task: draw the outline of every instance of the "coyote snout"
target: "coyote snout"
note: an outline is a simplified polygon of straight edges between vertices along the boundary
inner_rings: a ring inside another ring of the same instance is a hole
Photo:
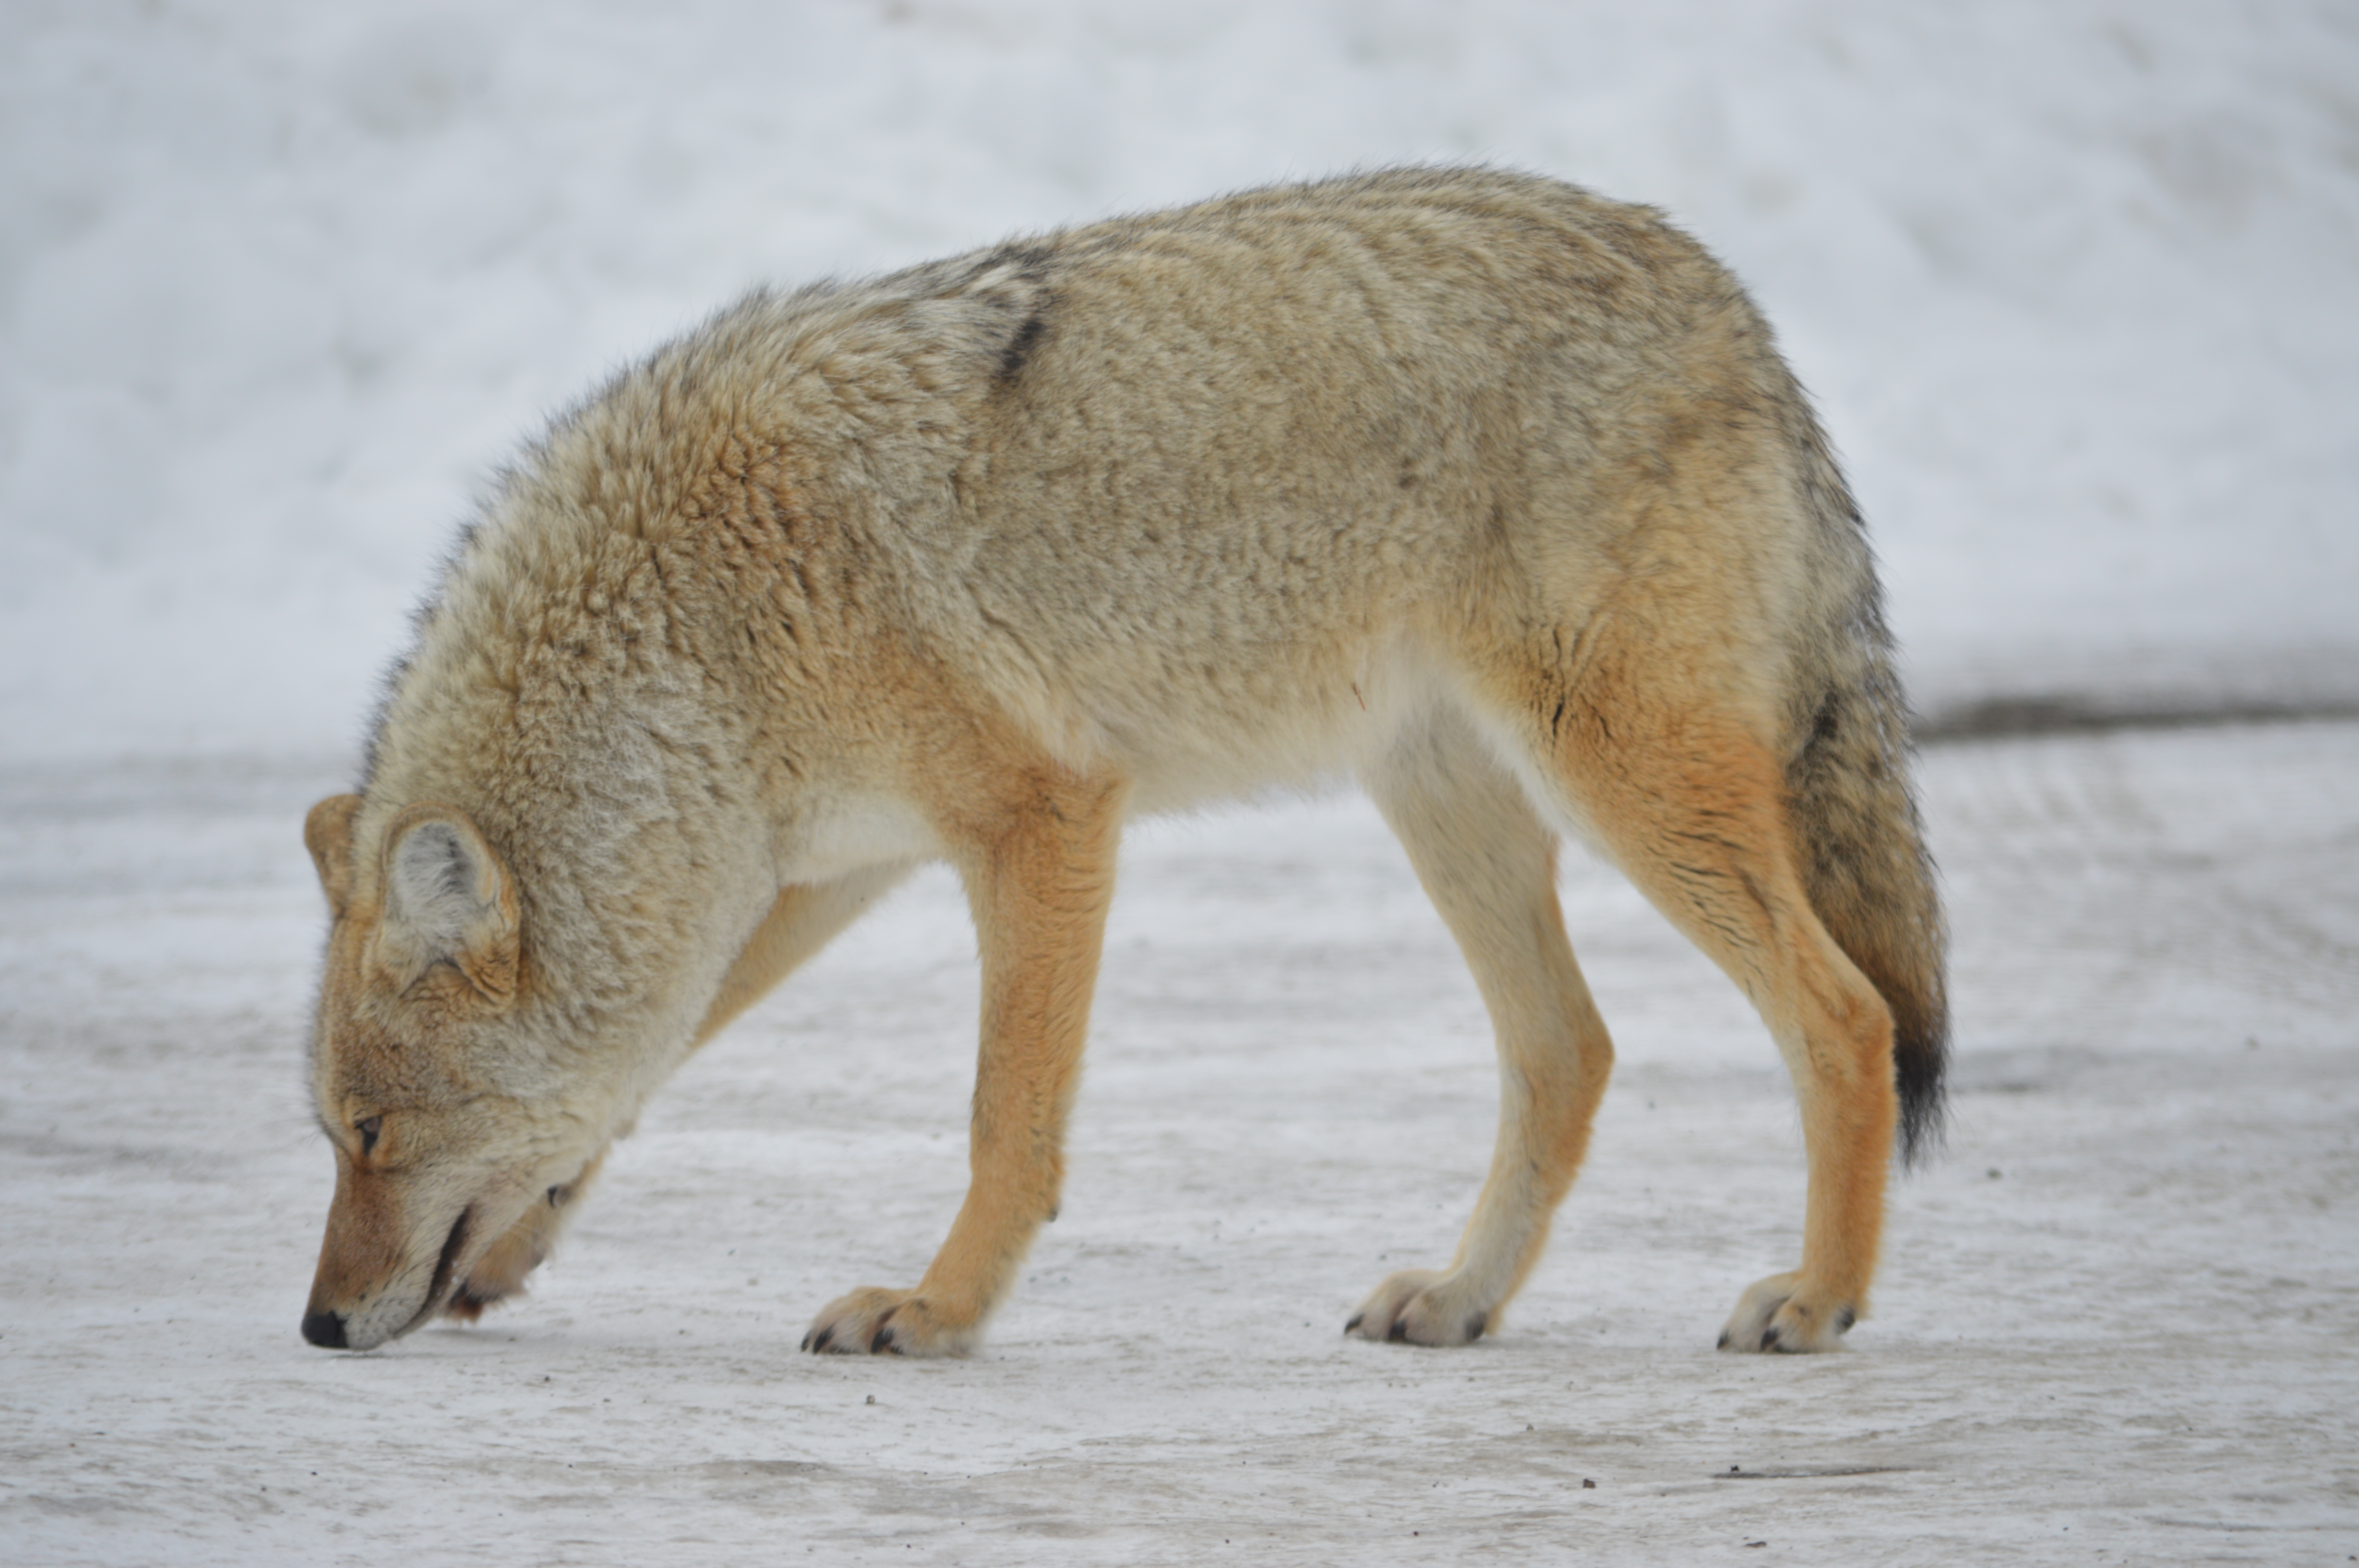
[[[431,1314],[436,1306],[446,1303],[457,1252],[467,1238],[469,1213],[463,1211],[444,1242],[433,1273],[415,1310],[403,1314],[404,1292],[354,1289],[331,1277],[324,1260],[301,1325],[304,1338],[321,1347],[367,1349],[402,1333]],[[379,1297],[391,1304],[383,1310],[371,1310]],[[329,1226],[332,1246],[337,1226],[332,1216]],[[349,1313],[326,1303],[353,1303]]]
[[[1493,169],[1406,170],[1272,190],[1018,242],[870,281],[751,297],[614,380],[528,450],[468,534],[390,687],[359,794],[322,802],[306,826],[333,920],[315,1040],[314,1089],[339,1175],[305,1337],[366,1349],[443,1311],[467,1316],[519,1288],[603,1152],[679,1060],[925,860],[956,868],[978,933],[983,984],[968,1197],[914,1286],[855,1290],[823,1307],[803,1343],[812,1351],[956,1355],[973,1346],[1041,1223],[1052,1217],[1122,827],[1130,817],[1349,774],[1373,795],[1472,968],[1495,1032],[1505,1103],[1490,1174],[1454,1259],[1383,1280],[1345,1332],[1439,1346],[1495,1332],[1580,1165],[1614,1050],[1564,932],[1552,874],[1560,835],[1592,843],[1745,989],[1797,1085],[1810,1175],[1799,1260],[1744,1292],[1721,1343],[1743,1351],[1832,1349],[1867,1307],[1891,1145],[1917,1151],[1938,1130],[1945,1032],[1942,920],[1911,796],[1907,719],[1863,526],[1821,429],[1759,316],[1725,270],[1654,212]]]
[[[389,1182],[366,1171],[342,1172],[302,1330],[310,1343],[330,1348],[369,1349],[410,1330],[450,1304],[462,1276],[457,1271],[470,1241],[473,1206],[462,1207],[434,1246],[436,1228],[430,1220],[421,1227],[405,1223]]]

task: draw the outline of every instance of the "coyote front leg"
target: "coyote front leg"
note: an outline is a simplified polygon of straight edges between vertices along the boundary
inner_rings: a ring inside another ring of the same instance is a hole
[[[983,973],[981,1037],[972,1123],[970,1189],[946,1240],[915,1290],[864,1288],[833,1301],[815,1319],[802,1344],[813,1352],[962,1355],[973,1348],[985,1318],[1003,1298],[1039,1225],[1055,1217],[1061,1185],[1063,1133],[1078,1077],[1112,884],[1125,787],[1116,780],[1071,778],[1045,770],[1027,775],[1010,801],[982,822],[965,845],[955,844],[978,935]]]

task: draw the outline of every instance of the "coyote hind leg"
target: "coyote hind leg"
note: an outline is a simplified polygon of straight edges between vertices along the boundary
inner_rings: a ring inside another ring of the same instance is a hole
[[[1568,943],[1554,887],[1555,838],[1537,816],[1519,784],[1495,762],[1469,723],[1452,709],[1437,709],[1429,722],[1405,734],[1364,781],[1469,963],[1494,1023],[1500,1062],[1502,1116],[1490,1173],[1453,1260],[1444,1271],[1406,1271],[1385,1279],[1346,1325],[1346,1334],[1431,1346],[1467,1344],[1494,1325],[1544,1246],[1552,1214],[1574,1180],[1613,1060],[1612,1045]]]
[[[1802,882],[1782,768],[1762,734],[1769,729],[1712,697],[1730,687],[1705,661],[1649,642],[1617,648],[1604,636],[1577,677],[1539,676],[1517,709],[1538,719],[1534,750],[1545,764],[1543,784],[1561,791],[1567,809],[1664,914],[1739,984],[1770,1029],[1797,1090],[1810,1169],[1802,1254],[1798,1269],[1760,1281],[1745,1292],[1721,1337],[1722,1348],[1755,1351],[1832,1350],[1865,1307],[1879,1239],[1886,1169],[1897,1116],[1891,1009],[1821,924]]]

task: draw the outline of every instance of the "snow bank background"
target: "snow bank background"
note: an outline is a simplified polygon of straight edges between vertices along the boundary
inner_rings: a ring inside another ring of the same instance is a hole
[[[2334,5],[1574,4],[1536,0],[1127,3],[573,5],[15,4],[0,11],[0,755],[347,749],[409,605],[491,466],[591,381],[754,283],[890,267],[1031,229],[1393,159],[1498,159],[1664,206],[1748,279],[1821,403],[1874,521],[1921,704],[1937,718],[1993,698],[2063,698],[2100,707],[2359,703],[2359,18]]]

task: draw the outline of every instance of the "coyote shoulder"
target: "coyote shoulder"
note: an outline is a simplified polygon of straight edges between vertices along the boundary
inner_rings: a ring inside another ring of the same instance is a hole
[[[321,802],[305,827],[332,915],[312,1076],[338,1177],[304,1335],[358,1349],[516,1291],[614,1140],[680,1060],[922,861],[948,860],[970,897],[984,970],[969,1195],[916,1286],[854,1290],[819,1312],[810,1349],[954,1355],[971,1348],[1060,1192],[1061,1153],[1124,821],[1279,783],[1351,773],[1375,798],[1473,968],[1495,1025],[1506,1100],[1489,1178],[1452,1260],[1384,1279],[1346,1326],[1363,1337],[1454,1346],[1485,1333],[1527,1274],[1581,1161],[1613,1050],[1566,938],[1552,882],[1558,838],[1574,833],[1611,860],[1745,991],[1796,1083],[1810,1173],[1799,1266],[1747,1288],[1721,1339],[1734,1350],[1826,1350],[1865,1309],[1892,1141],[1914,1152],[1938,1126],[1944,1032],[1942,924],[1911,795],[1905,717],[1862,524],[1820,428],[1754,307],[1723,267],[1656,214],[1540,178],[1484,169],[1405,169],[1264,190],[1020,241],[872,280],[753,296],[608,384],[527,449],[462,541],[388,690],[360,792]]]

